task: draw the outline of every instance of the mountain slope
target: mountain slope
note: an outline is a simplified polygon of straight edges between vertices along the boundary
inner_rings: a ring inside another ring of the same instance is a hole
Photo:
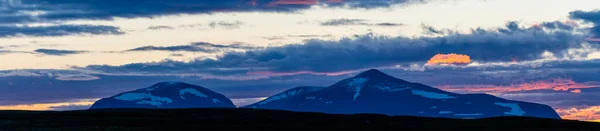
[[[93,104],[89,109],[114,108],[235,108],[236,106],[225,96],[202,87],[185,83],[177,82],[163,82],[151,86],[151,87],[140,89],[123,93],[107,98],[101,99]]]
[[[343,80],[330,86],[316,91],[303,93],[271,101],[283,101],[281,102],[271,102],[263,104],[258,103],[245,107],[250,108],[272,109],[296,111],[321,112],[339,114],[373,113],[391,115],[400,115],[453,118],[479,118],[503,116],[523,116],[560,119],[559,115],[549,106],[539,104],[508,100],[485,94],[460,94],[448,92],[418,83],[413,83],[392,77],[377,70],[373,69],[364,72],[354,77]]]

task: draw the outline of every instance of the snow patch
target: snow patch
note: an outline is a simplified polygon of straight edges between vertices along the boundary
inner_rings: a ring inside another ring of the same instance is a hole
[[[154,96],[147,93],[126,93],[113,98],[126,101],[129,101],[142,100],[136,103],[139,104],[148,104],[156,106],[159,106],[165,103],[171,103],[172,101],[172,99],[165,97]],[[150,100],[147,100],[148,99]]]
[[[159,88],[159,86],[154,86],[144,89],[146,91],[152,91]]]
[[[415,95],[419,95],[427,98],[438,99],[450,99],[455,98],[457,97],[450,96],[446,94],[437,93],[424,91],[420,90],[412,90],[412,93]]]
[[[498,103],[493,103],[500,106],[507,107],[511,108],[511,111],[509,112],[504,112],[505,114],[510,115],[523,116],[526,112],[522,110],[518,104],[516,103],[502,103],[496,102]]]
[[[180,92],[179,94],[182,99],[186,99],[182,96],[189,93],[190,94],[192,94],[199,97],[206,97],[204,98],[208,97],[208,96],[204,94],[193,88],[185,88],[187,89],[183,89],[178,92]]]
[[[213,103],[222,103],[220,100],[216,99],[212,99]]]
[[[289,97],[294,96],[304,91],[303,89],[298,89],[300,90],[292,90],[282,93],[276,95],[268,98],[259,103],[259,105],[263,105],[271,102],[274,101],[282,99]],[[308,100],[308,97],[307,98]]]
[[[436,109],[437,107],[437,106],[433,106],[429,108]]]
[[[357,78],[353,79],[349,84],[348,82],[349,87],[354,87],[356,89],[353,101],[357,100],[356,99],[360,94],[360,92],[364,83],[367,82],[368,79],[366,78]]]

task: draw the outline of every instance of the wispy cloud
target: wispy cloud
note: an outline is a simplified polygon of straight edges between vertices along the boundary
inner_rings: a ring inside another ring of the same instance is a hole
[[[148,29],[153,30],[170,30],[174,29],[174,27],[168,26],[152,26],[148,27]]]
[[[439,86],[441,89],[451,91],[460,92],[490,93],[495,94],[500,93],[519,92],[524,91],[547,90],[577,93],[581,93],[580,89],[593,88],[600,88],[600,83],[596,83],[592,82],[588,83],[579,83],[574,81],[570,79],[554,79],[552,80],[535,81],[524,83],[517,83],[509,85],[459,85],[449,86],[451,85],[443,86]]]
[[[79,35],[84,35],[88,34],[95,35],[118,35],[125,34],[117,27],[112,26],[92,25],[65,25],[43,26],[8,26],[2,25],[0,28],[0,37],[24,37],[28,36],[35,37],[51,37],[56,36]]]
[[[85,53],[89,51],[68,50],[64,50],[50,49],[38,49],[33,51],[36,53],[40,53],[46,55],[62,56],[76,54]]]
[[[232,21],[234,22],[228,21],[221,21],[217,22],[213,22],[209,23],[209,26],[212,28],[216,28],[233,29],[237,29],[241,27],[244,23],[240,21]]]
[[[320,21],[320,25],[325,26],[345,26],[352,25],[371,26],[386,26],[388,27],[393,26],[402,26],[405,24],[397,23],[369,23],[368,20],[362,19],[333,19],[321,22]]]
[[[221,45],[204,42],[196,42],[188,45],[166,46],[145,46],[127,50],[124,52],[133,51],[181,51],[196,52],[213,53],[230,49],[257,49],[258,47],[251,46],[249,45],[237,44]]]

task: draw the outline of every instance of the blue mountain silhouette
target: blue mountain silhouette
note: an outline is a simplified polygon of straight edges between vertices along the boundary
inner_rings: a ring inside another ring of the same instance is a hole
[[[458,94],[445,91],[425,85],[417,83],[413,83],[390,76],[375,69],[371,69],[351,78],[346,79],[336,83],[328,87],[298,87],[270,97],[262,101],[243,107],[244,108],[251,108],[285,110],[308,112],[318,112],[338,114],[347,114],[370,113],[393,115],[401,115],[434,117],[457,118],[479,118],[505,116],[522,116],[560,119],[560,116],[550,107],[546,105],[518,101],[508,100],[486,94]]]
[[[200,86],[193,85],[179,82],[161,82],[163,83],[158,83],[147,88],[140,89],[123,93],[107,98],[101,99],[93,104],[89,109],[114,108],[233,108],[237,107],[232,102],[232,101],[223,95],[212,91]]]

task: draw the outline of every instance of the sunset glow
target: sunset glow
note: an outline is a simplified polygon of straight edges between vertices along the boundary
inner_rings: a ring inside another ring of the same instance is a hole
[[[428,65],[443,64],[467,64],[471,63],[471,59],[470,56],[466,55],[458,54],[451,53],[453,54],[438,54],[432,57],[427,63]]]
[[[456,86],[441,86],[442,89],[451,91],[474,92],[495,93],[516,92],[521,91],[542,90],[567,91],[574,93],[579,93],[583,92],[579,89],[591,88],[595,88],[600,87],[600,84],[590,83],[578,83],[570,79],[552,79],[554,80],[538,81],[531,82],[525,83],[515,84],[503,86],[495,85],[478,85]]]
[[[600,122],[600,106],[590,106],[592,107],[578,108],[574,108],[576,107],[565,109],[556,109],[557,113],[559,113],[563,119],[578,120],[592,121],[596,122]]]

